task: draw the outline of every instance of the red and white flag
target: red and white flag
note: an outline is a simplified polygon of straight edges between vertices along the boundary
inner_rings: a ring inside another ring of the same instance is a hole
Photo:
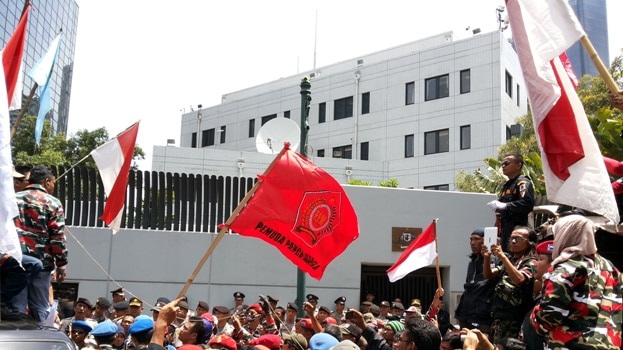
[[[252,196],[240,212],[228,226],[231,230],[245,236],[256,237],[274,246],[288,259],[302,270],[320,281],[327,266],[349,246],[359,235],[358,220],[354,209],[342,186],[329,174],[300,155],[289,149],[289,145],[286,145],[263,175],[258,175],[261,182]]]
[[[5,76],[3,69],[3,65],[0,65],[0,253],[8,254],[21,263],[22,257],[22,251],[13,219],[19,214],[16,203],[16,198],[13,183],[13,171],[11,154],[10,125],[10,119],[8,105],[8,100],[6,91]]]
[[[437,255],[436,232],[436,221],[434,220],[416,239],[411,242],[407,248],[393,265],[386,271],[390,282],[395,282],[403,278],[411,272],[430,265],[434,262]]]
[[[99,170],[107,197],[103,212],[100,218],[113,230],[113,234],[119,231],[125,201],[127,184],[129,176],[129,170],[132,162],[136,141],[139,126],[139,122],[137,122],[114,138],[92,151],[91,154],[95,161]]]
[[[11,37],[2,51],[2,64],[4,69],[4,73],[9,110],[20,109],[21,105],[23,85],[23,75],[22,71],[24,50],[27,31],[27,25],[30,6],[28,4],[25,10],[12,37]]]
[[[620,220],[607,172],[584,110],[560,56],[565,51],[585,34],[567,0],[542,0],[538,1],[518,0],[507,0],[506,2],[514,41],[523,73],[532,110],[534,125],[543,161],[543,168],[548,199],[554,202],[580,208],[600,214],[616,223]]]

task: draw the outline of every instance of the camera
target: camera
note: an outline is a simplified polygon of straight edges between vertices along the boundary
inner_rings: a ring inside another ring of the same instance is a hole
[[[345,315],[345,318],[348,320],[353,319],[353,311],[347,311]]]

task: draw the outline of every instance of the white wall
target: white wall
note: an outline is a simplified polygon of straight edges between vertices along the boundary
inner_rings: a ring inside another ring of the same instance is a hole
[[[490,226],[493,222],[493,215],[485,204],[492,199],[493,195],[351,186],[344,186],[358,216],[361,236],[340,256],[329,265],[321,282],[307,277],[307,292],[318,295],[321,301],[333,300],[340,295],[346,295],[349,307],[359,305],[360,272],[362,264],[392,265],[401,253],[391,251],[391,227],[427,227],[434,218],[438,218],[439,263],[445,270],[443,284],[450,303],[447,310],[454,311],[456,296],[462,292],[469,252],[469,236],[475,227]],[[109,291],[118,288],[116,284],[108,280],[107,274],[132,293],[148,303],[154,303],[158,296],[175,298],[216,236],[215,234],[136,230],[122,230],[113,237],[109,229],[67,227],[67,236],[69,252],[68,282],[79,282],[79,295],[93,301],[100,296],[110,297]],[[282,305],[296,297],[296,268],[273,247],[257,239],[235,235],[225,235],[205,264],[187,293],[191,304],[204,299],[212,306],[222,304],[231,307],[233,291],[244,291],[249,301],[256,300],[258,292],[279,298]],[[145,305],[145,313],[149,313],[149,305]]]

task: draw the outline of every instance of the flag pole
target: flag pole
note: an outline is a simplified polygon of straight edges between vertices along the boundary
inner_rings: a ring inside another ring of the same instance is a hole
[[[91,154],[89,153],[84,157],[74,164],[68,169],[63,173],[56,178],[56,180],[58,180],[65,176],[66,174],[78,165],[86,160]]]
[[[184,296],[203,266],[225,234],[228,230],[229,226],[237,216],[261,185],[263,181],[263,176],[259,176],[258,180],[245,196],[234,210],[226,221],[221,227],[217,235],[203,256],[200,260],[192,273],[179,293],[177,298]],[[281,157],[289,148],[290,144],[286,143],[281,151],[272,161],[262,175],[267,175]]]
[[[11,130],[10,137],[10,139],[12,139],[16,133],[17,129],[20,124],[23,117],[27,109],[33,98],[35,92],[38,87],[38,83],[37,85],[36,81],[30,91],[29,95],[25,103],[22,107],[18,116]]]
[[[438,249],[437,228],[437,224],[438,218],[433,219],[433,221],[434,226],[435,230],[435,243],[436,255],[435,259],[436,269],[436,274],[438,286],[438,288],[442,288],[442,282],[440,272],[439,260]]]
[[[607,68],[602,61],[599,56],[587,35],[583,35],[580,39],[582,45],[591,59],[611,93],[615,93],[619,92],[619,88]]]

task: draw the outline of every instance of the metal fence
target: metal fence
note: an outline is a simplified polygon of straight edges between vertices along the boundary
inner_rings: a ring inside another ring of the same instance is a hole
[[[256,178],[156,172],[152,171],[130,171],[122,220],[121,228],[126,228],[202,232],[217,232],[219,224],[224,223],[235,208],[255,183]],[[106,227],[99,218],[103,211],[105,200],[103,184],[96,168],[72,168],[65,176],[57,181],[54,195],[62,202],[65,210],[67,226]],[[59,168],[57,173],[62,174],[66,169]]]

